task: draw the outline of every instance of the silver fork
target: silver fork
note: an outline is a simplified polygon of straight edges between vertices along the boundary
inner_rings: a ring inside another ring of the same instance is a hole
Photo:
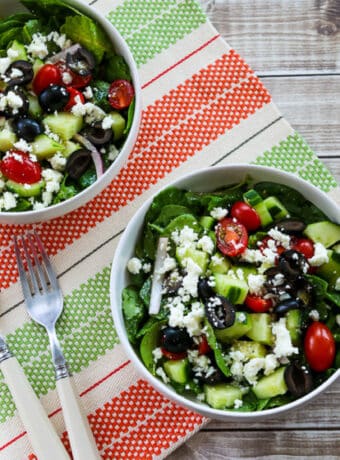
[[[28,312],[34,321],[45,327],[49,338],[56,378],[56,384],[70,441],[74,460],[99,460],[100,458],[88,421],[81,408],[80,401],[59,342],[56,334],[55,325],[63,310],[63,296],[57,278],[38,234],[35,232],[27,234],[26,240],[22,235],[20,241],[23,251],[20,251],[18,239],[14,237],[14,246],[22,288]],[[27,272],[23,264],[26,259]]]

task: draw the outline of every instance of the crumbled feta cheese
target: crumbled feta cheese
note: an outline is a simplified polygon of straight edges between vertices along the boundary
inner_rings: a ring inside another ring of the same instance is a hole
[[[144,263],[142,267],[142,268],[145,273],[149,273],[150,272],[152,267],[151,264],[152,263]]]
[[[18,109],[23,106],[23,99],[13,91],[8,91],[7,95],[1,94],[0,101],[0,110],[3,111],[8,107],[12,108],[13,114],[17,114],[18,113]]]
[[[190,336],[197,336],[201,334],[202,324],[203,318],[204,320],[205,313],[203,305],[199,302],[193,302],[191,305],[191,309],[188,314],[183,317],[183,325],[187,330]]]
[[[210,213],[211,217],[212,217],[217,220],[221,220],[222,219],[228,214],[228,210],[226,208],[216,207],[218,208],[213,208]]]
[[[164,258],[163,264],[159,270],[158,273],[163,274],[168,272],[176,268],[176,260],[173,258],[169,256],[168,256]]]
[[[24,75],[22,71],[20,69],[16,68],[13,68],[11,69],[10,78],[15,79],[13,78],[17,78],[22,77]]]
[[[261,295],[263,291],[263,287],[266,280],[266,278],[264,275],[260,274],[254,275],[256,274],[249,274],[248,279],[249,292],[250,294],[254,294],[259,296]]]
[[[88,85],[85,89],[84,91],[83,89],[83,94],[86,99],[91,99],[93,96],[93,91],[91,87],[89,86]]]
[[[58,192],[60,188],[60,184],[63,178],[63,174],[59,172],[52,169],[47,168],[42,171],[42,176],[45,180],[46,184],[46,191],[49,192],[53,193],[54,192]]]
[[[3,193],[4,203],[4,207],[6,211],[15,207],[17,203],[15,195],[12,193],[7,191]]]
[[[12,61],[11,60],[9,57],[2,57],[4,58],[0,58],[0,73],[1,75],[5,74],[6,71],[10,65]]]
[[[335,283],[335,285],[334,289],[340,291],[340,277],[338,277]]]
[[[312,266],[320,266],[325,263],[329,261],[327,250],[321,243],[318,242],[314,244],[314,256],[308,259],[308,263]]]
[[[61,153],[62,152],[56,152],[49,160],[50,163],[53,168],[54,169],[58,171],[63,171],[65,168],[67,160]]]
[[[97,121],[102,121],[106,115],[105,111],[96,105],[90,102],[82,103],[79,97],[76,95],[75,101],[76,103],[71,109],[72,114],[79,116],[85,116],[86,123],[93,123]]]
[[[158,367],[156,370],[156,374],[159,376],[160,376],[164,383],[169,383],[169,381],[170,381],[163,368],[162,367]]]
[[[279,322],[274,322],[272,325],[272,331],[275,337],[275,345],[273,349],[274,354],[278,358],[287,357],[293,354],[297,354],[299,352],[298,348],[293,346],[291,340],[290,334],[286,326],[286,318],[280,318]]]
[[[339,327],[340,325],[340,314],[337,314],[336,317],[336,322],[338,325]]]
[[[139,258],[135,257],[133,257],[128,261],[127,266],[128,271],[132,274],[139,274],[142,268],[142,264]]]
[[[238,409],[243,406],[243,401],[240,399],[235,399],[234,404],[234,408],[237,409]]]
[[[0,180],[0,191],[4,191],[3,190],[5,186],[5,182],[1,177]]]
[[[280,364],[275,355],[273,354],[267,354],[264,358],[264,374],[267,375],[271,374],[279,365]]]
[[[35,33],[37,34],[33,34],[31,43],[27,46],[26,47],[27,53],[28,53],[34,58],[44,59],[48,54],[48,49],[46,43],[46,37],[45,37],[40,33]]]
[[[246,380],[252,385],[256,384],[257,382],[257,374],[263,369],[265,365],[265,361],[264,358],[253,358],[246,363],[245,364],[243,368],[243,373]]]
[[[112,120],[111,116],[105,116],[103,120],[102,121],[102,125],[101,125],[104,130],[110,129],[112,126]]]
[[[190,227],[189,228],[186,224],[180,231],[176,230],[177,231],[172,232],[171,237],[177,246],[187,246],[196,241],[197,241],[198,237],[197,233]]]
[[[243,378],[243,363],[239,361],[234,361],[230,367],[230,371],[233,376],[236,380],[241,381]]]
[[[247,318],[246,314],[244,312],[240,312],[238,317],[238,321],[241,323],[245,323]]]
[[[197,242],[197,247],[201,249],[209,254],[212,254],[214,250],[214,243],[212,239],[209,236],[205,235]]]
[[[162,358],[163,354],[160,347],[155,348],[152,352],[154,361],[155,362],[156,362]]]
[[[65,85],[69,85],[71,84],[73,79],[70,73],[68,72],[63,72],[62,75],[62,80]]]
[[[31,152],[32,150],[32,146],[29,144],[23,139],[18,139],[20,140],[14,143],[14,147],[19,150],[25,152]]]
[[[119,151],[115,145],[113,144],[112,143],[109,147],[108,154],[108,158],[112,163],[115,160],[119,153]]]
[[[19,54],[20,53],[16,50],[12,48],[9,48],[7,51],[7,56],[12,59],[14,59],[18,58]]]
[[[315,309],[314,309],[309,312],[309,317],[314,321],[319,321],[320,317],[319,312]]]
[[[291,240],[290,236],[286,234],[279,231],[277,227],[274,227],[268,231],[268,235],[274,239],[277,243],[285,248],[289,248],[290,244],[290,240]]]

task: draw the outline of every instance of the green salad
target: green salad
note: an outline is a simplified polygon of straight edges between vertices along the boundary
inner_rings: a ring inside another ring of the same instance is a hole
[[[39,210],[71,198],[94,183],[114,162],[123,146],[133,121],[135,93],[129,68],[123,57],[117,53],[103,28],[94,20],[61,0],[20,0],[27,12],[17,13],[0,20],[0,212]]]
[[[254,182],[248,177],[243,182],[211,192],[201,193],[169,187],[155,197],[146,215],[142,235],[127,266],[130,281],[122,293],[122,306],[128,338],[148,370],[180,394],[189,396],[216,409],[239,411],[258,411],[284,405],[312,391],[340,367],[340,225],[330,221],[322,211],[290,187],[270,182]]]

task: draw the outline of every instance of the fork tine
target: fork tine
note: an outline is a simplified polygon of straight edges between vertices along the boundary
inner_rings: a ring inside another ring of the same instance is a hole
[[[33,237],[29,232],[28,235],[27,241],[33,255],[34,260],[35,264],[36,273],[38,274],[39,281],[43,292],[47,292],[48,290],[45,274],[40,261],[38,255],[34,241]]]
[[[18,269],[19,274],[22,286],[22,289],[24,297],[30,299],[32,296],[30,287],[26,274],[24,266],[22,260],[16,236],[14,236],[14,246]]]
[[[33,295],[38,293],[40,288],[38,282],[36,274],[34,270],[33,265],[31,261],[31,258],[28,251],[27,244],[23,236],[21,236],[22,246],[24,250],[25,256],[27,262],[27,266],[33,288]]]
[[[41,240],[39,236],[35,230],[34,229],[34,234],[36,242],[38,246],[44,262],[49,278],[52,288],[57,289],[59,288],[59,284],[54,270],[51,264],[50,260],[48,256]]]

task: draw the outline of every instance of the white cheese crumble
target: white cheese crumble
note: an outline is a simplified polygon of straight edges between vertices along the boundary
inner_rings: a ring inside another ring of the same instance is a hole
[[[25,139],[19,139],[18,141],[14,143],[14,146],[15,148],[24,152],[31,152],[32,150],[32,145],[28,144]]]
[[[209,254],[212,254],[214,250],[214,243],[212,239],[209,236],[205,235],[197,242],[197,247],[201,249]]]
[[[166,374],[163,368],[162,367],[158,367],[157,369],[156,367],[156,373],[159,377],[160,376],[164,383],[169,383],[170,380]]]
[[[62,75],[62,80],[65,85],[69,85],[71,84],[73,79],[70,73],[68,72],[63,72]]]
[[[309,312],[309,317],[314,321],[319,321],[320,317],[319,312],[315,309],[314,309]]]
[[[226,208],[216,207],[218,208],[213,208],[210,213],[211,217],[212,217],[217,220],[220,220],[224,218],[228,214],[228,210]]]
[[[91,99],[93,96],[93,91],[91,87],[89,86],[88,85],[85,89],[84,91],[83,89],[83,94],[86,99]]]
[[[259,296],[261,295],[263,291],[263,287],[266,280],[266,279],[265,275],[260,274],[254,275],[256,274],[249,274],[248,279],[249,292],[250,294],[254,294]]]
[[[6,71],[10,65],[12,61],[11,61],[10,57],[2,57],[4,58],[0,58],[0,72],[2,75],[5,74]]]
[[[286,326],[286,318],[280,318],[280,320],[272,324],[272,331],[275,337],[275,345],[273,349],[274,355],[278,358],[282,358],[290,356],[299,352],[298,348],[293,346],[291,340],[290,334]]]
[[[291,240],[290,236],[286,234],[279,231],[277,227],[274,227],[268,231],[268,235],[274,239],[276,241],[282,246],[285,248],[289,248],[290,244],[290,240]]]
[[[336,317],[336,322],[338,325],[339,327],[340,325],[340,314],[337,314]]]
[[[156,362],[162,358],[163,354],[160,347],[155,348],[152,352],[154,361],[155,362]]]
[[[15,207],[17,203],[16,197],[13,193],[6,191],[3,195],[3,206],[6,211]]]
[[[241,408],[243,405],[243,401],[240,399],[235,399],[234,404],[234,408],[237,409]]]
[[[112,118],[109,116],[105,116],[102,121],[102,125],[101,125],[104,130],[110,129],[112,126]]]
[[[61,152],[56,152],[49,160],[50,163],[53,168],[54,169],[58,171],[63,171],[65,168],[67,160],[66,157],[63,156]]]
[[[46,43],[46,37],[45,37],[40,33],[35,33],[37,34],[33,34],[31,43],[27,46],[26,47],[27,53],[31,55],[34,58],[44,59],[48,54],[48,49]]]
[[[60,188],[60,184],[63,178],[63,174],[57,171],[47,168],[49,169],[44,169],[42,172],[42,176],[45,180],[46,184],[46,191],[49,192],[53,193],[54,192],[58,192]]]
[[[338,277],[335,283],[335,290],[336,290],[340,291],[340,277]]]
[[[176,268],[176,260],[173,258],[169,256],[166,256],[163,262],[163,264],[160,268],[158,272],[159,274],[163,274],[168,272]]]
[[[105,118],[106,114],[102,109],[93,103],[89,102],[82,103],[78,95],[75,99],[76,104],[71,108],[71,113],[76,116],[85,116],[86,123],[93,123],[97,121],[101,121]]]
[[[171,238],[175,243],[176,245],[181,246],[186,246],[186,247],[190,246],[190,243],[197,241],[198,237],[197,233],[190,227],[186,225],[179,231],[177,230],[173,232],[172,231]]]
[[[314,256],[308,259],[308,263],[312,266],[320,266],[323,264],[328,262],[329,260],[327,249],[320,243],[318,242],[314,244]]]
[[[128,271],[132,274],[139,274],[142,268],[142,262],[137,257],[133,257],[128,261],[127,266]]]
[[[12,108],[13,114],[17,114],[18,113],[18,109],[23,106],[23,101],[21,97],[12,91],[8,91],[7,95],[5,95],[1,94],[0,101],[0,109],[1,111],[5,111],[7,107],[8,107]]]

